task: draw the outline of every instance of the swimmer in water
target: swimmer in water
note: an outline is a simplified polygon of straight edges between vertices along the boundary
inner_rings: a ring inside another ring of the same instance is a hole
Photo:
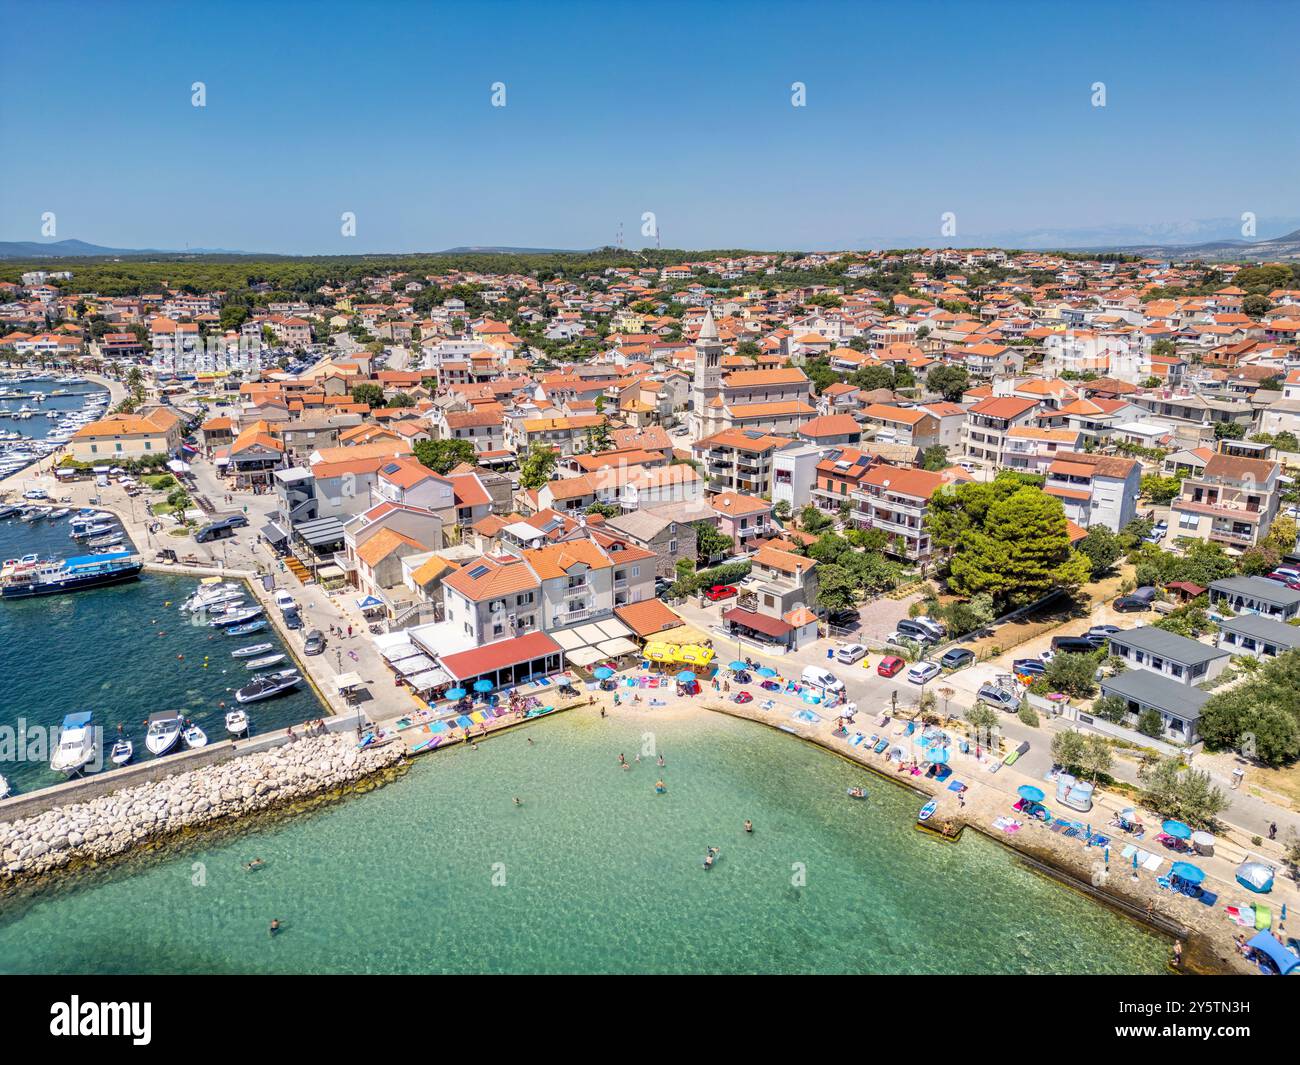
[[[252,871],[260,868],[264,866],[264,860],[259,857],[245,864],[245,869],[248,871]]]
[[[278,918],[271,920],[269,928],[269,934],[272,938],[277,935],[281,927]]]
[[[744,831],[748,834],[752,834],[753,830],[752,821],[747,819],[744,823]]]
[[[626,765],[626,759],[624,754],[620,753],[618,757],[618,761],[619,765]]]
[[[522,802],[519,797],[514,797],[512,801],[516,807],[522,807]]]
[[[661,779],[656,782],[655,789],[657,793],[663,793],[667,790],[663,780]]]
[[[665,759],[661,753],[657,758],[657,764],[660,768],[665,766]]]

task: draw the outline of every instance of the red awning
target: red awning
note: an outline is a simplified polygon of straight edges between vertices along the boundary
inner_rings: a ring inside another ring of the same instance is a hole
[[[560,645],[544,632],[535,632],[519,637],[505,640],[468,651],[440,657],[441,666],[456,680],[466,680],[552,655],[559,655],[562,651]]]
[[[724,612],[723,616],[724,620],[728,621],[775,638],[783,638],[793,631],[793,627],[781,620],[738,607],[734,607]]]

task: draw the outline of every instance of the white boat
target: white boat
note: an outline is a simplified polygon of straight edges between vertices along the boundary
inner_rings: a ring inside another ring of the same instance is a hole
[[[228,612],[214,618],[208,622],[209,626],[216,628],[238,626],[258,618],[265,612],[261,606],[253,606]]]
[[[67,517],[70,513],[70,509],[65,507],[53,509],[48,516],[52,520],[61,519]]]
[[[291,689],[302,681],[302,677],[295,668],[264,675],[255,679],[235,693],[236,700],[242,704],[263,700]]]
[[[85,711],[67,715],[64,720],[60,732],[58,745],[51,759],[51,770],[71,774],[77,772],[95,760],[98,750],[98,741],[92,723],[92,712]]]
[[[242,658],[264,654],[273,650],[275,644],[268,642],[251,645],[236,649],[232,653],[232,657]]]
[[[10,794],[11,788],[9,783],[3,775],[0,775],[0,799],[4,799]]]
[[[183,735],[184,741],[188,749],[196,749],[207,745],[208,739],[206,734],[197,724],[192,724],[184,730]]]
[[[118,738],[111,750],[110,759],[112,763],[119,766],[127,764],[133,757],[134,749],[132,741],[125,738]]]
[[[182,717],[177,711],[158,712],[149,717],[145,743],[148,750],[157,757],[170,751],[179,740],[182,729]]]
[[[241,709],[231,709],[225,716],[226,729],[231,735],[236,736],[247,733],[250,723],[246,712]]]
[[[273,653],[251,660],[246,663],[246,670],[253,671],[269,668],[282,662],[286,657],[284,653]]]

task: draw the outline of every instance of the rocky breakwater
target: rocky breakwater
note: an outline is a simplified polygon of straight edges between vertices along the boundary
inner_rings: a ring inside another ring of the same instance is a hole
[[[298,739],[282,746],[123,789],[76,804],[55,807],[35,816],[0,824],[0,884],[42,877],[65,868],[93,865],[120,857],[133,850],[194,829],[261,813],[353,787],[369,777],[395,768],[405,758],[402,744],[358,750],[354,738],[346,733]]]

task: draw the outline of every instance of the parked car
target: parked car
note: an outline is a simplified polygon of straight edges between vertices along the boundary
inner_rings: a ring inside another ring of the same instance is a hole
[[[959,669],[975,661],[975,653],[967,648],[958,647],[949,649],[939,658],[939,664],[942,668],[954,670]]]
[[[317,629],[313,629],[308,632],[305,638],[304,645],[304,655],[320,655],[325,650],[325,639],[323,633]]]
[[[1046,663],[1039,659],[1028,658],[1015,660],[1012,665],[1012,672],[1019,675],[1040,676],[1046,674]]]
[[[1292,590],[1300,590],[1300,579],[1293,578],[1278,570],[1265,575],[1265,578],[1282,584]]]
[[[877,666],[877,671],[878,675],[888,678],[893,677],[899,673],[905,666],[905,661],[901,657],[895,656],[885,656]]]
[[[1113,635],[1124,630],[1119,626],[1108,624],[1094,625],[1085,633],[1085,638],[1096,637],[1108,638]]]
[[[919,619],[903,619],[898,622],[896,632],[891,634],[890,642],[896,642],[896,638],[925,644],[938,642],[941,636],[928,626],[920,623]]]
[[[715,602],[737,595],[737,589],[731,585],[714,585],[705,592],[705,597],[709,600]]]
[[[1273,572],[1296,580],[1300,580],[1300,569],[1294,567],[1284,566],[1279,566]]]
[[[1020,700],[1015,694],[1003,688],[991,684],[981,686],[978,692],[978,701],[984,704],[1008,712],[1016,712],[1019,708]]]
[[[941,668],[936,662],[923,661],[917,663],[908,670],[907,679],[910,683],[924,684],[941,673]]]
[[[303,621],[300,613],[296,609],[284,613],[283,620],[286,627],[291,630],[296,630],[303,627]]]
[[[836,656],[837,660],[844,664],[853,664],[865,658],[868,652],[866,647],[860,644],[848,644],[837,649]]]
[[[1059,653],[1090,654],[1097,650],[1100,644],[1082,637],[1062,636],[1052,637],[1051,645],[1052,650]]]
[[[1148,611],[1152,609],[1152,602],[1145,598],[1134,595],[1126,595],[1116,599],[1111,606],[1118,612],[1135,612]]]

